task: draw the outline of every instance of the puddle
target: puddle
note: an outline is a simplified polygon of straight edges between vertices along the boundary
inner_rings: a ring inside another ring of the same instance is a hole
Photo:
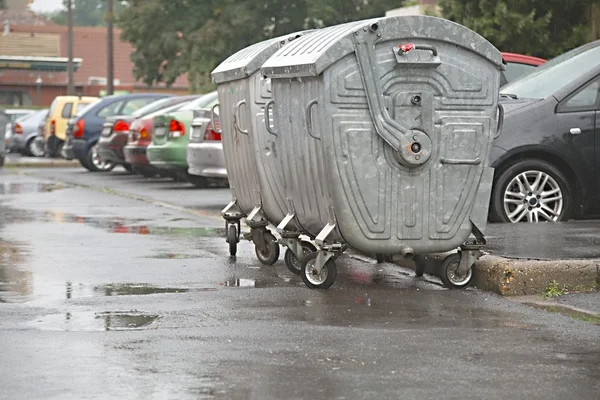
[[[0,302],[9,303],[21,303],[34,300],[38,301],[79,299],[95,297],[152,295],[157,294],[170,294],[187,293],[193,289],[180,287],[167,287],[144,284],[125,283],[121,284],[93,285],[68,282],[53,282],[36,276],[30,272],[5,267],[5,264],[0,264]],[[197,291],[216,290],[216,288],[198,288],[193,290]]]
[[[588,313],[580,311],[567,307],[559,305],[548,304],[532,303],[522,303],[537,309],[559,314],[570,317],[574,319],[595,324],[600,326],[600,315],[596,314]]]
[[[181,237],[190,238],[213,237],[225,237],[225,228],[187,227],[172,227],[148,226],[142,223],[149,221],[147,219],[117,218],[108,218],[85,216],[80,216],[68,213],[49,211],[42,212],[30,211],[9,208],[5,208],[0,215],[0,223],[12,224],[36,221],[61,224],[66,223],[75,223],[101,229],[111,233],[148,235]]]
[[[56,190],[60,190],[68,188],[73,186],[56,183],[48,183],[30,182],[25,183],[8,183],[0,184],[0,194],[21,194],[30,193],[51,192]]]
[[[49,331],[74,331],[78,332],[87,331],[126,331],[150,329],[156,329],[158,325],[154,324],[160,319],[159,315],[134,310],[130,311],[85,312],[71,312],[47,315],[32,321],[29,325],[40,330]]]

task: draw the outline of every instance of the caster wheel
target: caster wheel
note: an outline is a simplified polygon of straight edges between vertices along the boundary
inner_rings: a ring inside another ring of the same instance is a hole
[[[255,246],[255,252],[258,259],[262,264],[267,265],[272,265],[278,260],[280,253],[280,248],[276,238],[269,232],[264,232],[264,238],[266,246],[264,250],[260,250],[258,246]]]
[[[377,254],[375,258],[376,258],[377,265],[378,264],[384,263],[386,262],[386,258],[385,255],[381,254]]]
[[[447,288],[452,289],[462,289],[468,287],[471,282],[473,271],[471,267],[463,277],[456,274],[460,261],[460,254],[456,253],[450,255],[444,259],[439,271],[439,276]]]
[[[328,260],[320,273],[316,273],[314,266],[317,256],[316,251],[305,256],[301,263],[301,277],[306,286],[312,289],[329,289],[333,284],[337,275],[337,269],[333,259]]]
[[[231,256],[235,256],[237,252],[238,235],[237,228],[234,224],[230,224],[228,228],[227,237],[227,241],[229,244],[229,251]]]
[[[302,260],[298,260],[294,253],[289,249],[287,249],[284,256],[284,260],[287,267],[291,272],[297,275],[300,275],[301,271],[300,265]],[[301,242],[303,253],[303,258],[308,254],[316,252],[317,248],[311,243],[306,241]]]
[[[421,256],[417,256],[414,258],[415,266],[415,275],[418,277],[422,277],[424,274],[426,267],[426,258]]]

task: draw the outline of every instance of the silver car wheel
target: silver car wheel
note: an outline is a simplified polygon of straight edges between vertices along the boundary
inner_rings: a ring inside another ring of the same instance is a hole
[[[44,147],[45,146],[45,142],[43,138],[38,136],[31,141],[28,150],[31,154],[32,156],[36,157],[40,157],[44,156],[45,152]]]
[[[563,210],[564,204],[562,191],[558,183],[552,176],[545,172],[534,170],[530,170],[521,173],[513,178],[509,183],[504,191],[503,202],[504,211],[508,219],[512,223],[525,222],[541,222],[546,221],[557,222]]]
[[[92,162],[95,167],[100,171],[107,171],[113,168],[114,164],[110,162],[104,161],[100,156],[98,152],[98,144],[95,144],[92,148]]]

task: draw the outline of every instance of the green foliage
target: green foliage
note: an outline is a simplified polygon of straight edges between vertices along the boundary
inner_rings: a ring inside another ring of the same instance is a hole
[[[600,0],[439,0],[438,4],[441,8],[444,17],[466,26],[482,35],[502,51],[521,53],[547,58],[551,58],[589,41],[592,35],[592,26],[597,22],[594,13],[594,6],[599,4]]]
[[[6,8],[6,4],[5,0],[0,0],[0,9],[6,9],[7,7]]]
[[[230,0],[131,0],[119,19],[119,25],[123,30],[122,38],[130,42],[136,49],[132,57],[135,65],[134,75],[149,85],[160,82],[173,83],[178,76],[187,73],[193,90],[203,92],[213,88],[209,74],[221,61],[237,51],[259,41],[310,28],[327,26],[355,20],[384,15],[386,10],[402,6],[403,0]]]
[[[72,0],[73,18],[73,24],[76,26],[104,26],[107,4],[107,0]],[[53,22],[60,25],[68,25],[67,11],[68,5],[68,0],[63,0],[63,10],[53,13],[47,17]],[[121,10],[125,7],[127,3],[126,1],[114,0],[113,5],[113,12],[118,16]]]
[[[564,288],[560,288],[558,282],[555,281],[557,280],[553,280],[549,286],[548,286],[544,292],[544,297],[552,298],[553,297],[558,297],[563,295],[567,292]]]

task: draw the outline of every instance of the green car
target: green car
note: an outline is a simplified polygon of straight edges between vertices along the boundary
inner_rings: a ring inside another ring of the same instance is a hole
[[[196,185],[203,185],[205,180],[193,175],[187,174],[188,166],[186,158],[192,121],[194,117],[194,110],[201,109],[211,108],[218,103],[217,92],[214,91],[200,97],[174,112],[167,114],[155,116],[153,120],[153,129],[152,142],[147,148],[147,157],[151,165],[163,170],[169,175],[175,178],[183,178]]]

